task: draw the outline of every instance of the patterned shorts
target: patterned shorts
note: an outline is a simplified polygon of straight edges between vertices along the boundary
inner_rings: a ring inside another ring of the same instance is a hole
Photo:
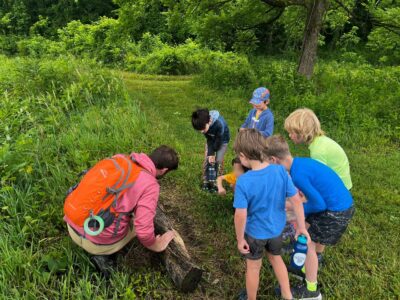
[[[323,245],[334,245],[338,243],[341,237],[347,228],[350,221],[353,215],[355,210],[353,206],[348,209],[344,211],[326,211],[309,215],[306,220],[310,225],[308,231],[311,237],[312,241],[319,243]]]

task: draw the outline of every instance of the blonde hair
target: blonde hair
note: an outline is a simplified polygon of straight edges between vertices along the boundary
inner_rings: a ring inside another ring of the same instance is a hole
[[[302,138],[305,143],[310,144],[316,136],[320,136],[325,134],[321,128],[320,121],[312,110],[307,108],[302,108],[296,110],[289,115],[286,119],[284,125],[285,130],[289,133],[294,133],[298,135]]]
[[[284,138],[280,135],[275,135],[268,137],[266,140],[264,152],[265,155],[270,158],[272,157],[276,157],[280,159],[284,159],[289,156],[291,155],[290,150],[288,144]]]
[[[238,156],[241,152],[248,159],[252,160],[256,160],[262,162],[266,160],[266,157],[264,152],[266,148],[266,139],[260,132],[255,129],[242,129],[238,134],[235,140],[234,146],[234,150]]]

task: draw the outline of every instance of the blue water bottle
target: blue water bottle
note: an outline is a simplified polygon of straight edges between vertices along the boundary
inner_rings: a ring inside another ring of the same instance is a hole
[[[304,265],[308,248],[307,245],[307,240],[306,236],[302,235],[299,235],[295,244],[294,247],[293,254],[292,252],[290,263],[291,267],[295,268],[296,269],[302,269]]]

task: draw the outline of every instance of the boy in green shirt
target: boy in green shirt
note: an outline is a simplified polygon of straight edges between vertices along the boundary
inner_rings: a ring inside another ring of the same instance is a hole
[[[286,118],[284,126],[294,144],[307,144],[310,151],[310,157],[317,160],[333,169],[341,179],[348,190],[352,189],[352,182],[350,174],[350,170],[349,161],[346,154],[341,146],[329,137],[327,137],[321,127],[319,120],[313,111],[307,108],[302,108],[294,111]],[[322,263],[322,253],[324,250],[324,245],[317,244],[316,249],[319,262]]]

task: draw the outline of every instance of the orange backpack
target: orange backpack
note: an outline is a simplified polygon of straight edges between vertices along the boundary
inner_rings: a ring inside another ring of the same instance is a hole
[[[100,161],[93,166],[84,176],[77,186],[76,186],[69,191],[64,204],[64,212],[71,222],[80,227],[85,227],[85,232],[91,235],[95,235],[100,234],[103,229],[109,226],[117,219],[117,226],[123,213],[120,213],[115,210],[119,199],[126,192],[127,188],[132,187],[143,169],[130,157],[126,155],[118,155]],[[92,227],[96,227],[93,220],[99,221],[103,224],[100,231],[90,233],[86,230],[87,226]],[[116,228],[115,235],[118,229]]]

